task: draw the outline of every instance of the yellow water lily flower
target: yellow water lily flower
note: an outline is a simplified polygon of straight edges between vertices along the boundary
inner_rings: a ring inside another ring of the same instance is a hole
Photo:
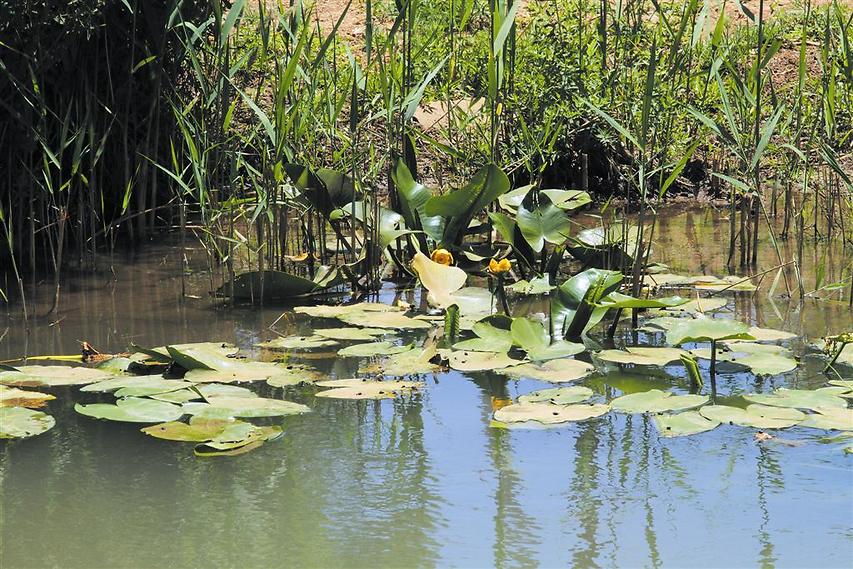
[[[498,261],[494,258],[489,261],[489,272],[494,274],[498,274],[507,272],[511,270],[511,265],[509,260],[505,258]]]
[[[448,250],[444,249],[437,249],[432,252],[431,256],[431,260],[435,262],[443,265],[448,266],[452,265],[454,261],[452,254]]]

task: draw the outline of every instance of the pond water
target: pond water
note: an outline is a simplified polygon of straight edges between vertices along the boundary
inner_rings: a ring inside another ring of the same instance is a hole
[[[774,440],[756,442],[754,429],[726,425],[693,437],[661,438],[648,416],[611,413],[590,421],[539,430],[506,430],[489,427],[495,402],[550,385],[483,372],[466,374],[453,371],[427,376],[428,388],[413,396],[383,402],[315,399],[307,389],[250,386],[268,397],[284,397],[311,406],[313,413],[257,422],[283,425],[284,436],[240,457],[200,458],[193,455],[192,444],[157,440],[139,433],[139,425],[95,420],[74,413],[73,404],[86,396],[73,388],[58,388],[46,411],[56,418],[56,426],[44,435],[0,444],[0,567],[40,567],[329,567],[492,567],[680,567],[849,567],[853,561],[853,459],[838,442],[825,442],[829,432],[797,427],[778,432]],[[267,328],[285,312],[276,329],[286,333],[335,324],[308,320],[281,306],[216,308],[206,296],[207,279],[197,250],[189,288],[201,297],[181,302],[177,247],[157,245],[122,259],[102,260],[104,271],[66,276],[60,313],[24,324],[16,313],[0,316],[0,361],[33,354],[75,354],[81,339],[108,353],[125,350],[130,341],[140,345],[214,341],[231,342],[245,348],[276,335]],[[788,330],[804,336],[793,347],[802,354],[804,342],[852,328],[851,309],[842,301],[808,300],[801,304],[758,295],[729,294],[724,314],[762,326]],[[687,274],[724,274],[726,227],[710,212],[685,211],[664,218],[654,259]],[[719,376],[719,392],[769,391],[782,385],[811,388],[826,384],[819,361],[805,358],[796,372],[761,380],[747,373]],[[603,398],[652,387],[686,391],[686,382],[659,375],[616,373],[581,381]],[[309,362],[337,377],[354,377],[359,359],[330,357]],[[390,284],[379,297],[388,303],[399,294],[418,305],[421,292],[396,292]],[[46,285],[29,311],[44,315],[51,302]],[[805,280],[815,280],[814,265],[824,254],[811,249]],[[763,249],[761,270],[776,265],[775,253]],[[833,251],[828,267],[843,266],[840,249]]]

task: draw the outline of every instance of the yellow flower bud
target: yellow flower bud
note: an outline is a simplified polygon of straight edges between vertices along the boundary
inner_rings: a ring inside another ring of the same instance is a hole
[[[498,274],[507,272],[511,270],[511,265],[509,260],[505,258],[498,261],[494,258],[489,261],[489,271],[494,274]]]
[[[437,249],[432,252],[431,256],[431,260],[437,263],[448,266],[452,265],[454,261],[452,254],[448,250],[444,249]]]

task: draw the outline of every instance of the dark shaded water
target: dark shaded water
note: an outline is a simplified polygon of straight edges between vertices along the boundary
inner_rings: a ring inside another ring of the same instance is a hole
[[[853,456],[843,454],[840,444],[823,442],[826,432],[797,427],[779,432],[776,440],[758,444],[751,429],[727,426],[696,436],[662,440],[648,417],[610,413],[598,419],[550,430],[506,431],[489,427],[493,401],[547,386],[539,382],[508,380],[495,374],[450,372],[428,377],[429,389],[404,400],[373,402],[317,399],[305,391],[260,388],[265,394],[305,402],[315,412],[271,422],[284,425],[284,437],[240,458],[194,458],[191,445],[148,438],[135,425],[96,421],[74,414],[73,404],[83,394],[60,388],[46,410],[57,418],[56,428],[33,439],[0,443],[0,563],[1,567],[121,567],[418,566],[509,567],[539,566],[668,567],[849,567],[853,561]],[[177,248],[150,247],[136,259],[114,259],[115,279],[110,271],[67,278],[60,314],[31,322],[29,332],[17,315],[0,316],[0,359],[45,353],[76,353],[83,338],[104,351],[120,351],[131,341],[143,345],[219,340],[247,347],[274,334],[267,329],[284,308],[214,308],[207,298],[180,300],[180,280],[176,276]],[[811,339],[852,328],[851,310],[843,302],[770,300],[762,294],[732,297],[725,311],[759,325],[790,330]],[[683,213],[663,224],[655,258],[683,272],[722,274],[724,230],[709,213]],[[721,377],[720,392],[766,391],[784,384],[815,388],[825,382],[818,363],[807,358],[797,372],[765,381],[744,374]],[[651,387],[686,387],[679,379],[613,374],[584,381],[602,396]],[[324,359],[311,361],[339,378],[353,376],[358,359]],[[207,278],[199,272],[189,280],[191,291],[205,297]],[[290,313],[279,328],[307,330],[309,324]],[[41,290],[37,313],[49,306],[50,291]],[[765,268],[775,265],[775,253],[764,251]],[[829,267],[844,266],[838,250]]]

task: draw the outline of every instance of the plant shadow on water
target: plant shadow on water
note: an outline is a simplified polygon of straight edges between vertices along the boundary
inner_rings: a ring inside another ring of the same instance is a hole
[[[728,424],[693,437],[661,438],[650,415],[614,413],[553,428],[511,430],[491,427],[493,412],[518,396],[553,386],[528,379],[509,379],[493,371],[425,374],[426,388],[389,400],[352,401],[311,397],[312,389],[256,387],[262,397],[286,398],[313,408],[307,415],[260,419],[257,424],[283,426],[284,436],[243,457],[215,459],[193,457],[190,443],[169,443],[139,434],[139,425],[93,420],[74,412],[74,402],[108,401],[102,396],[59,386],[45,409],[56,418],[56,426],[41,436],[0,445],[1,565],[7,567],[60,565],[65,567],[266,566],[276,558],[295,566],[773,566],[842,566],[849,562],[852,490],[849,457],[822,431],[795,426],[766,441],[756,441],[755,430]],[[129,345],[230,341],[256,355],[255,344],[275,337],[268,328],[281,316],[281,307],[213,309],[208,298],[181,299],[175,247],[152,247],[139,259],[114,259],[117,281],[106,272],[66,277],[64,307],[53,323],[37,319],[28,329],[15,317],[0,318],[0,361],[31,354],[72,354],[82,338],[103,350],[119,352]],[[802,338],[791,343],[799,357],[809,342],[850,325],[850,308],[836,302],[772,300],[759,294],[730,293],[721,314],[755,325],[792,331]],[[656,257],[682,272],[718,274],[725,263],[710,214],[691,211],[661,216]],[[654,372],[629,366],[574,382],[592,388],[596,402],[651,389],[694,392],[678,360]],[[764,379],[743,370],[720,368],[716,384],[721,403],[732,404],[739,393],[770,393],[777,387],[813,389],[825,384],[822,359],[803,357],[797,370]],[[301,360],[336,378],[356,377],[360,359],[336,356],[332,348],[325,357]],[[618,327],[617,345],[659,345],[665,334]],[[316,321],[287,310],[275,328],[287,334],[309,334]],[[188,286],[204,290],[204,273],[191,275]],[[50,292],[39,291],[33,306],[49,304]],[[389,286],[378,297],[390,303],[398,293]],[[417,305],[421,292],[405,291],[402,296]],[[405,339],[423,337],[418,330],[399,334]],[[708,360],[699,359],[701,373],[707,375]],[[535,302],[528,303],[531,314],[543,309]]]

